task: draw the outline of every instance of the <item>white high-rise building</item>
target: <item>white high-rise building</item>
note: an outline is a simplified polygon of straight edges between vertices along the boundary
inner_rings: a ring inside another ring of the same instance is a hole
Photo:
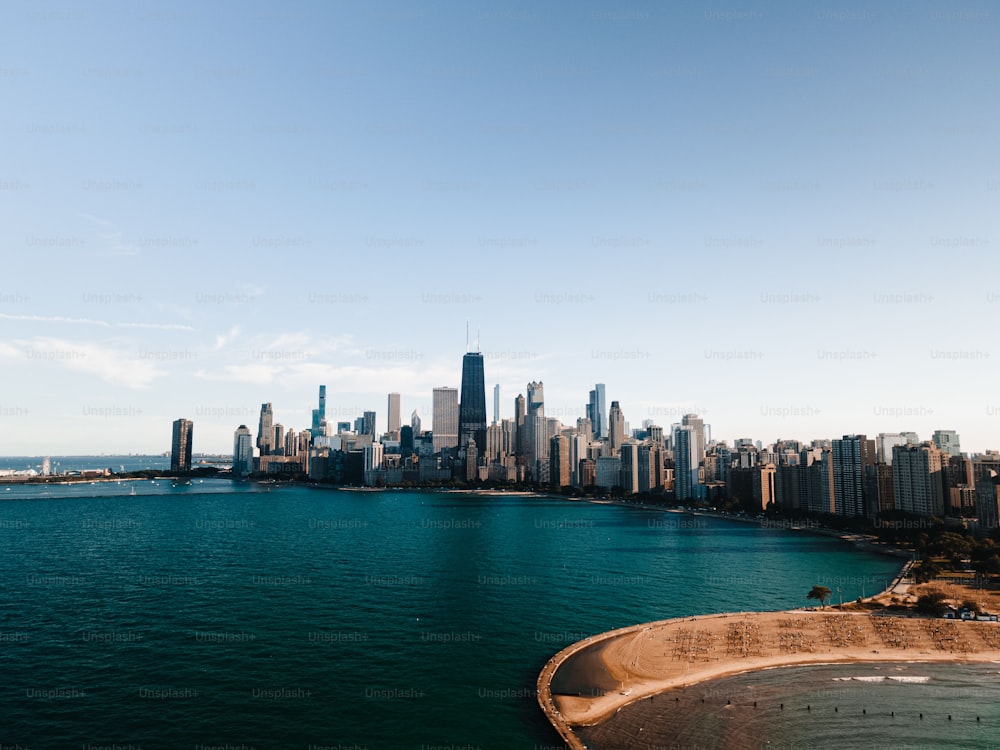
[[[401,398],[399,393],[393,392],[388,394],[388,401],[387,432],[391,434],[398,434],[401,426],[401,417],[400,412]]]
[[[458,394],[458,389],[451,387],[439,387],[433,389],[432,403],[433,417],[432,431],[433,435],[433,449],[435,453],[458,446],[459,411]]]

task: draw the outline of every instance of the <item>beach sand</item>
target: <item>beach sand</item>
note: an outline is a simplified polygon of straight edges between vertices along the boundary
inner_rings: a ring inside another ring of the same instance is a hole
[[[870,662],[1000,662],[1000,623],[951,621],[943,619],[852,612],[827,609],[759,613],[730,613],[647,623],[602,634],[565,648],[548,663],[538,679],[538,700],[550,720],[572,749],[585,747],[571,728],[599,724],[624,706],[672,689],[743,672],[781,666],[834,663],[847,664]],[[595,668],[591,659],[599,653],[605,669]],[[608,674],[618,683],[615,689],[607,690]],[[582,651],[582,661],[573,658]],[[560,673],[564,664],[569,672]]]

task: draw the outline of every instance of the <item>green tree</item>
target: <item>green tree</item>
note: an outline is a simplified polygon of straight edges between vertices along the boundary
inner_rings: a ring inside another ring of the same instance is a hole
[[[941,575],[941,569],[936,563],[926,557],[918,564],[914,570],[914,576],[915,582],[919,584],[926,583],[935,579]]]
[[[947,606],[944,600],[946,597],[944,593],[938,590],[929,590],[918,597],[915,607],[917,612],[939,616],[943,614],[947,610]]]
[[[807,599],[818,599],[821,603],[821,607],[825,608],[825,601],[830,598],[832,592],[830,588],[820,585],[814,585],[807,595]]]

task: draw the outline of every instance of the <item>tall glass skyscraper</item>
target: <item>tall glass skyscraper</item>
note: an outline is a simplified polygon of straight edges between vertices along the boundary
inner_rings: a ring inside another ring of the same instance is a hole
[[[171,471],[190,471],[192,460],[192,445],[193,423],[186,419],[179,419],[173,422],[171,461]]]
[[[274,444],[274,433],[273,412],[272,403],[263,403],[261,408],[257,438],[256,442],[261,456],[270,455]]]
[[[590,391],[590,397],[588,415],[591,420],[591,425],[595,439],[608,438],[607,422],[608,416],[606,409],[606,389],[604,383],[597,383],[594,390]]]
[[[463,358],[461,392],[459,408],[459,446],[464,447],[470,437],[475,440],[479,452],[485,452],[487,419],[485,392],[484,360],[481,352],[468,352]]]
[[[253,438],[250,430],[244,425],[240,425],[234,434],[234,443],[232,473],[233,477],[245,477],[252,473],[253,469]]]
[[[312,411],[312,423],[310,431],[313,439],[326,434],[326,412],[325,408],[326,402],[326,385],[319,385],[318,408]]]

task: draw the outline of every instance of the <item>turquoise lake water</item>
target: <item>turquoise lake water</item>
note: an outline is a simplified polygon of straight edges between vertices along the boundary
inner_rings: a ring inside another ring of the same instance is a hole
[[[805,595],[816,582],[840,585],[845,601],[880,587],[901,568],[898,559],[864,553],[837,539],[716,519],[535,496],[483,496],[411,491],[364,492],[206,480],[183,486],[161,481],[0,488],[0,746],[60,748],[85,746],[311,748],[555,748],[560,744],[535,703],[535,679],[547,659],[565,645],[597,632],[649,620],[711,612],[785,608],[810,604]]]

